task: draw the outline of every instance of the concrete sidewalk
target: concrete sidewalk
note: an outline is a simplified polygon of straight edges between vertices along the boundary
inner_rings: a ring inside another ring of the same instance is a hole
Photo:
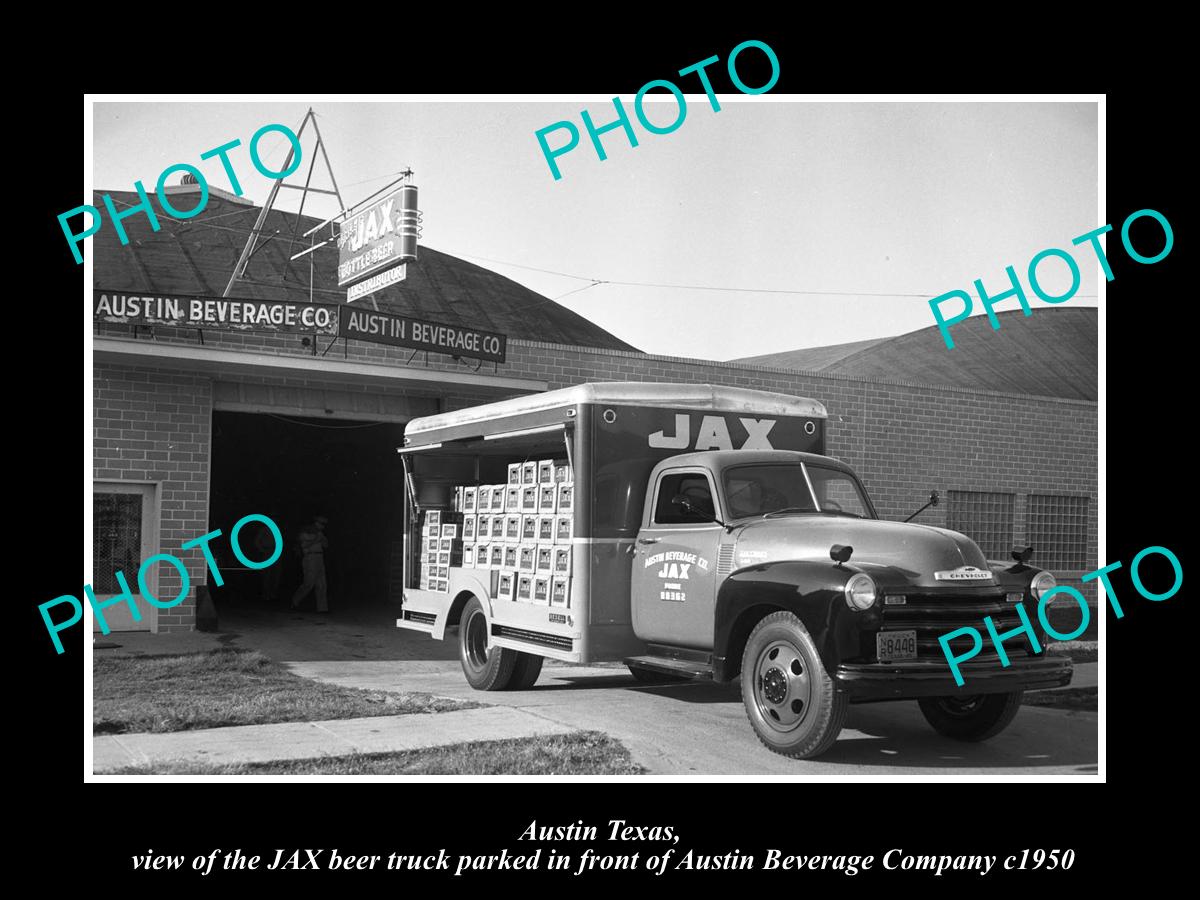
[[[385,753],[475,741],[510,739],[570,733],[576,729],[529,711],[496,706],[451,712],[217,728],[157,734],[140,733],[93,737],[93,772],[99,775],[126,766],[185,761],[218,765],[343,756],[354,753]]]
[[[1089,711],[1023,705],[1011,726],[988,742],[966,743],[943,737],[930,728],[914,701],[851,705],[840,739],[826,754],[812,760],[797,760],[772,753],[761,745],[748,722],[738,683],[688,682],[657,685],[639,683],[621,666],[577,666],[548,661],[534,688],[484,694],[488,704],[531,713],[575,729],[600,731],[621,742],[648,774],[688,777],[699,775],[728,776],[872,777],[877,775],[1050,774],[1095,774],[1097,761],[1098,715]],[[332,662],[291,662],[288,667],[298,675],[345,687],[417,691],[454,699],[480,700],[482,696],[468,685],[457,662],[343,661]]]

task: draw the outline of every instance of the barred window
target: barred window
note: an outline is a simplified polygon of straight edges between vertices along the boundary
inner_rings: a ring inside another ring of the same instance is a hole
[[[1002,560],[1009,557],[1013,545],[1014,495],[1010,493],[999,493],[950,490],[948,494],[947,513],[947,528],[965,534],[977,543],[987,558]]]
[[[93,500],[93,519],[94,591],[97,595],[118,593],[121,589],[116,579],[116,571],[123,571],[128,579],[133,579],[141,565],[142,539],[142,496],[134,493],[110,493],[96,491]]]
[[[1028,499],[1026,541],[1035,548],[1031,563],[1048,569],[1069,570],[1087,568],[1089,564],[1086,558],[1087,544],[1087,528],[1090,497],[1084,496],[1031,494]]]

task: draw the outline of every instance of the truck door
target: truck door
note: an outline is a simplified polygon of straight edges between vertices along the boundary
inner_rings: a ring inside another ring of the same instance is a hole
[[[631,605],[634,631],[640,640],[710,650],[713,645],[715,588],[715,563],[722,527],[709,519],[707,514],[725,518],[717,505],[717,492],[710,472],[701,466],[662,470],[648,492],[648,509],[634,546]],[[687,498],[693,510],[671,501],[680,496]]]

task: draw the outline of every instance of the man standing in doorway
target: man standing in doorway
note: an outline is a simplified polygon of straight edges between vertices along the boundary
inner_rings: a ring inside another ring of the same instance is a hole
[[[328,613],[327,603],[324,555],[329,543],[324,533],[327,519],[324,515],[317,515],[312,524],[305,527],[299,534],[299,542],[302,559],[303,582],[296,591],[291,600],[291,609],[296,609],[303,598],[311,591],[315,591],[316,599],[316,612]]]

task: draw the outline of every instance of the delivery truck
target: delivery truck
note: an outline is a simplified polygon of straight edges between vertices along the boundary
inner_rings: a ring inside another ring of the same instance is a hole
[[[1014,601],[1038,597],[1055,584],[1052,575],[1025,563],[989,562],[970,538],[949,530],[880,519],[861,480],[848,465],[825,455],[826,409],[815,400],[743,388],[688,384],[592,383],[416,419],[407,425],[402,456],[405,487],[403,601],[398,627],[456,639],[465,678],[480,691],[532,688],[546,658],[578,663],[622,660],[638,681],[681,679],[740,680],[747,715],[762,743],[776,752],[803,759],[833,746],[850,702],[916,698],[927,720],[943,734],[968,740],[989,738],[1010,723],[1026,689],[1066,684],[1072,674],[1069,659],[1010,650],[1006,666],[995,652],[981,652],[960,667],[966,687],[956,686],[937,636],[990,615],[1001,632],[1020,623]]]

